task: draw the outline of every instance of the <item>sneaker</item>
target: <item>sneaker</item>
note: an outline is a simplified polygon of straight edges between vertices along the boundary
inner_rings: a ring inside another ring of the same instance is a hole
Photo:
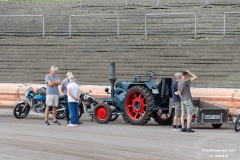
[[[182,125],[179,125],[178,128],[182,129]]]
[[[78,125],[74,124],[69,124],[66,126],[70,127],[74,127]]]
[[[190,133],[196,132],[190,128],[188,128],[187,127],[186,132],[192,132]]]
[[[61,123],[56,120],[52,122],[53,126],[54,124],[61,125]]]
[[[181,131],[182,132],[186,132],[187,129],[186,128],[182,128]]]
[[[51,124],[47,121],[45,121],[45,125],[49,125]]]

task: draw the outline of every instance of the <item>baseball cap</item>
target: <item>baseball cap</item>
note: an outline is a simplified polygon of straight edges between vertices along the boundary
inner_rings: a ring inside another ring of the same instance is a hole
[[[49,69],[52,70],[57,70],[59,69],[55,66],[53,66]]]

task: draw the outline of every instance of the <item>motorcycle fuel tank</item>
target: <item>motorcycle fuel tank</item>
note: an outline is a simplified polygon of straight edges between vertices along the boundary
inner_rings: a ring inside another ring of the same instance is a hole
[[[33,98],[33,100],[37,100],[44,101],[46,100],[46,97],[43,95],[35,95]]]

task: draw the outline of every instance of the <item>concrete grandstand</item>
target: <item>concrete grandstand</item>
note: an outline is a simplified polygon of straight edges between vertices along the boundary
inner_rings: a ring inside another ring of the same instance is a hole
[[[44,15],[45,21],[44,27],[45,37],[42,36],[42,19],[38,17],[0,17],[0,68],[1,72],[0,77],[0,82],[29,83],[43,83],[45,74],[48,73],[50,67],[53,65],[59,66],[61,79],[65,78],[66,71],[71,70],[81,84],[109,84],[109,78],[110,62],[115,61],[116,63],[118,80],[130,80],[132,74],[143,73],[148,70],[154,71],[163,77],[172,77],[175,72],[181,71],[187,69],[191,70],[199,76],[199,80],[192,86],[197,87],[210,87],[239,88],[240,84],[238,78],[240,69],[240,44],[240,26],[239,22],[240,18],[240,14],[235,14],[227,15],[226,24],[226,36],[223,35],[224,12],[240,12],[240,5],[238,0],[208,0],[209,5],[205,7],[205,1],[193,0],[169,0],[161,1],[160,5],[156,6],[156,0],[129,0],[127,7],[124,0],[84,0],[82,3],[78,2],[22,2],[0,1],[0,15]],[[184,13],[187,12],[195,12],[197,15],[197,37],[194,39],[194,18],[190,15],[168,15],[152,16],[148,18],[148,36],[145,36],[145,14],[174,13]],[[69,15],[93,15],[95,16],[75,17],[72,18],[71,37],[69,37]],[[117,21],[116,17],[111,15],[119,15],[119,37],[117,34]],[[98,14],[109,14],[103,16]]]

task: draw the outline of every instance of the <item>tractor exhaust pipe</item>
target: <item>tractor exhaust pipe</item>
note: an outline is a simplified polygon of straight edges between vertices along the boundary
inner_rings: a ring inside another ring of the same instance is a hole
[[[111,85],[111,98],[115,97],[114,96],[114,86],[117,79],[115,72],[115,62],[113,62],[111,63],[111,67],[110,78],[109,78]]]

